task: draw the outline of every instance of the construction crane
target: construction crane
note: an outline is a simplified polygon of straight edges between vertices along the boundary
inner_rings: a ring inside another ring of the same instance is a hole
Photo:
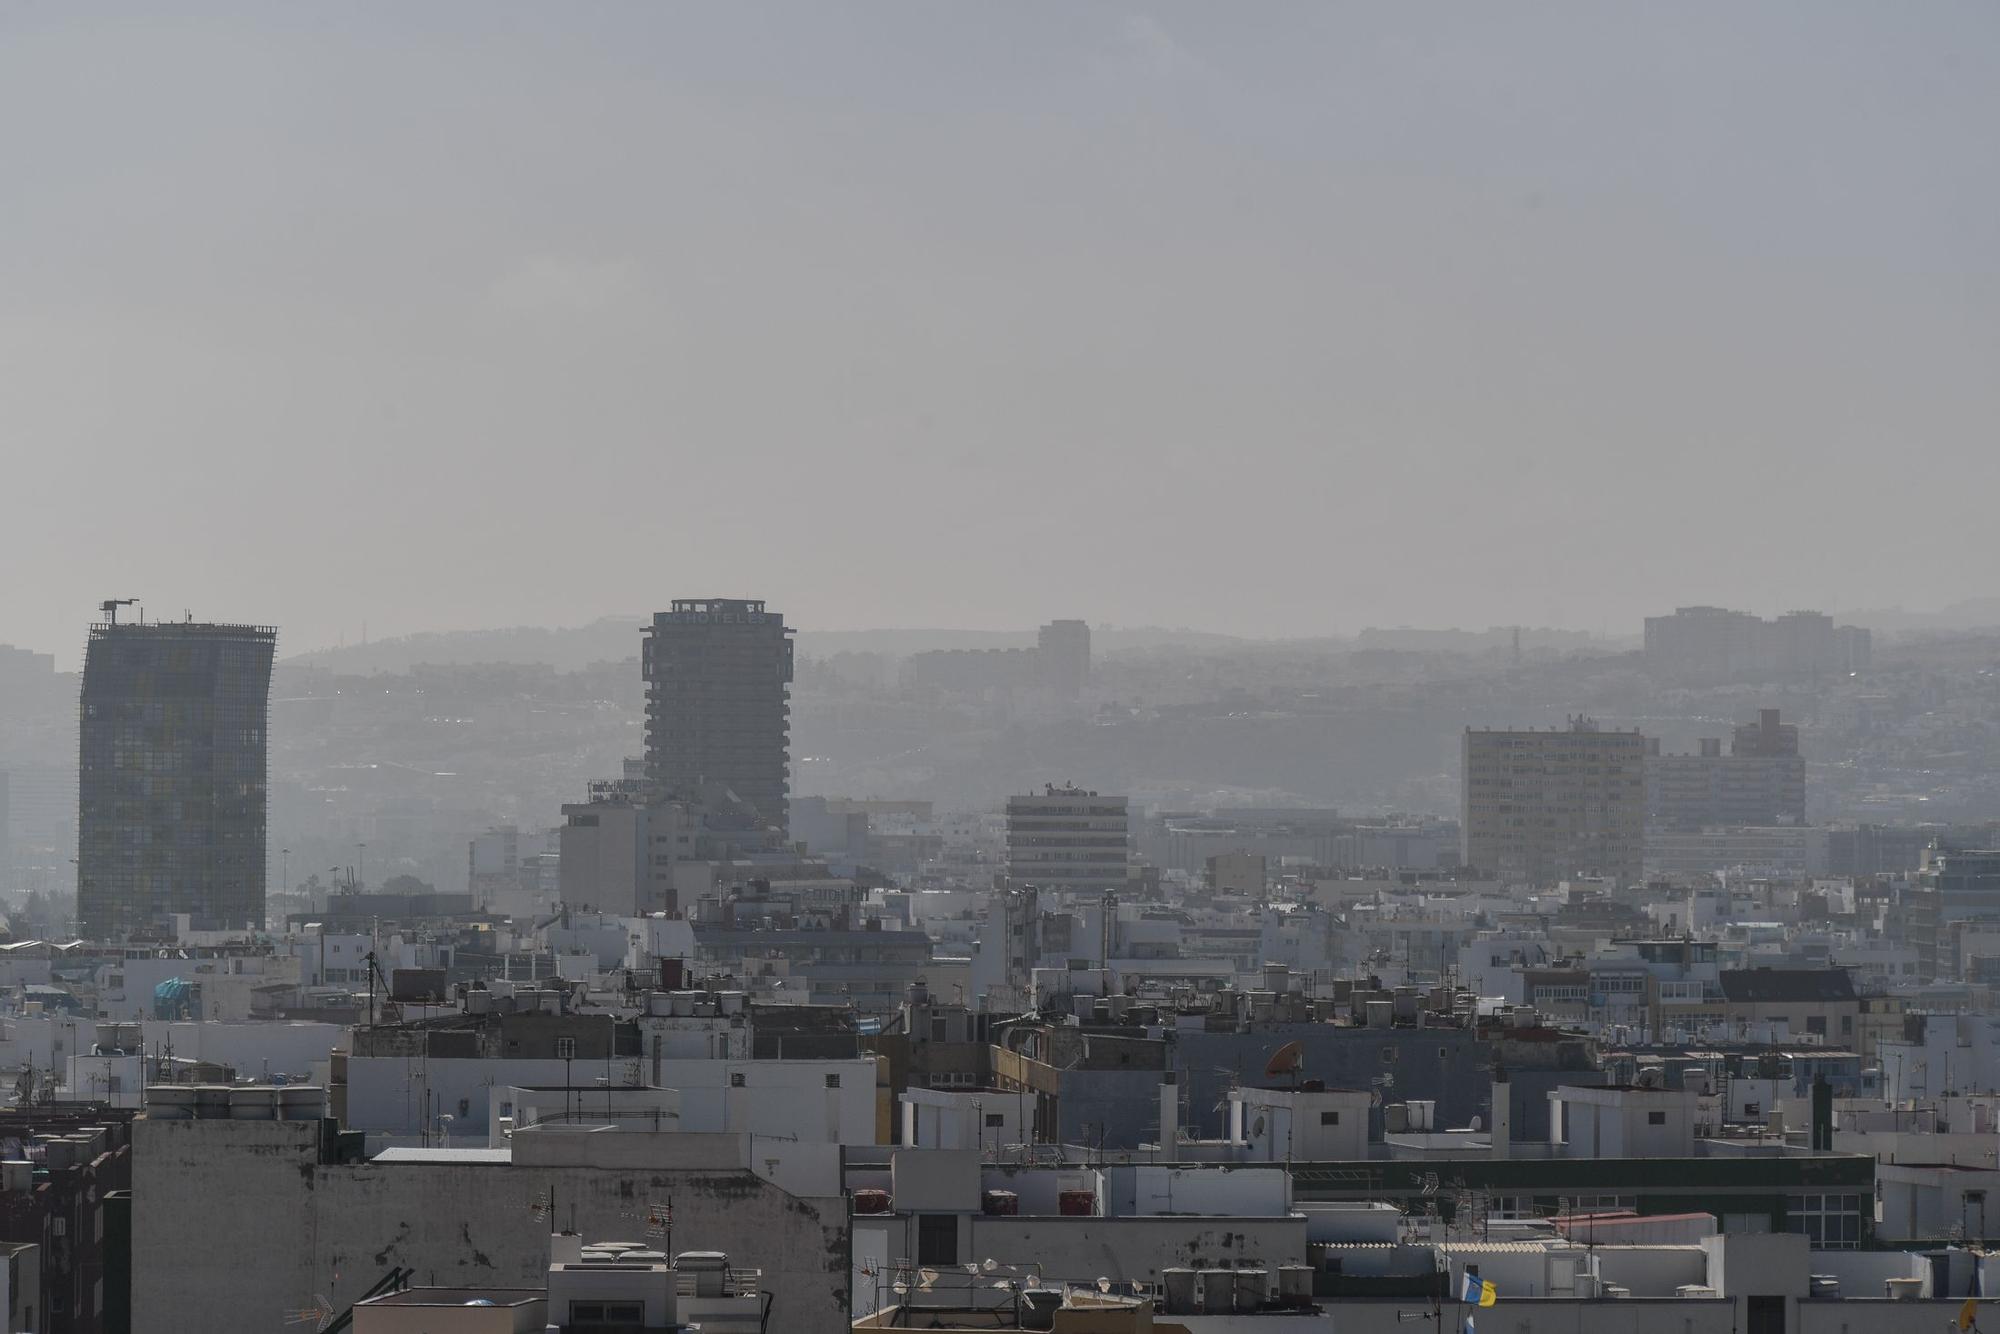
[[[132,606],[138,603],[140,599],[132,598],[106,600],[100,604],[100,608],[108,624],[115,626],[117,622],[117,609],[121,606]]]

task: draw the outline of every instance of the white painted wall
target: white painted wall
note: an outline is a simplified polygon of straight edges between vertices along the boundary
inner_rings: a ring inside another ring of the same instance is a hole
[[[797,1060],[663,1061],[661,1083],[681,1092],[683,1129],[749,1133],[808,1141],[862,1144],[876,1143],[875,1061],[864,1059]],[[838,1088],[828,1087],[829,1076],[838,1080]]]
[[[566,1063],[560,1060],[390,1057],[355,1057],[348,1059],[346,1128],[371,1134],[419,1136],[439,1110],[453,1116],[452,1137],[486,1137],[490,1087],[564,1085]],[[603,1061],[571,1062],[577,1084],[588,1087],[605,1071]],[[623,1064],[614,1062],[614,1076]]]
[[[1283,1215],[1290,1212],[1290,1173],[1282,1168],[1234,1168],[1152,1165],[1107,1169],[1108,1187],[1114,1197],[1122,1195],[1120,1177],[1129,1177],[1132,1214],[1140,1217],[1167,1214],[1243,1216]]]
[[[1026,1141],[1022,1116],[1033,1117],[1033,1101],[1013,1094],[994,1091],[954,1092],[913,1088],[902,1094],[903,1142],[911,1147],[952,1149],[973,1148],[996,1148]]]
[[[88,1018],[43,1015],[8,1018],[4,1024],[4,1037],[0,1037],[0,1068],[19,1069],[31,1063],[39,1070],[47,1070],[66,1063],[68,1058],[79,1051],[88,1052],[94,1040],[96,1021]]]
[[[348,1046],[348,1030],[342,1025],[321,1022],[223,1021],[145,1021],[141,1024],[148,1056],[170,1044],[177,1059],[192,1059],[222,1063],[235,1069],[239,1076],[262,1079],[268,1074],[307,1074],[323,1082],[331,1050]]]
[[[142,1058],[137,1055],[86,1055],[68,1057],[64,1086],[57,1096],[60,1101],[103,1102],[119,1108],[138,1108],[144,1105],[143,1085],[144,1073]]]

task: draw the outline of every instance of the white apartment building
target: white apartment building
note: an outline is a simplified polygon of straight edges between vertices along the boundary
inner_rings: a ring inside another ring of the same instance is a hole
[[[1033,886],[1047,894],[1090,897],[1119,890],[1126,884],[1130,854],[1130,835],[1127,797],[1105,795],[1075,787],[1048,785],[1042,793],[1009,797],[1006,806],[1007,876],[1016,885]]]
[[[1464,864],[1498,873],[1507,881],[1543,884],[1583,874],[1629,883],[1639,878],[1644,844],[1646,739],[1635,731],[1604,731],[1592,719],[1577,717],[1561,730],[1468,730],[1464,733],[1462,831]]]

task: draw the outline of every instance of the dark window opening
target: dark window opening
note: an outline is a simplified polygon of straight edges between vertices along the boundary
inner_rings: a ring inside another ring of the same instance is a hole
[[[920,1265],[950,1265],[958,1263],[958,1217],[952,1214],[923,1214],[918,1216],[918,1253],[917,1260]]]

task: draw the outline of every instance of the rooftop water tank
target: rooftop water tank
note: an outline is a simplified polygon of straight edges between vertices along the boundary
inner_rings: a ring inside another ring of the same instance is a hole
[[[180,1120],[191,1119],[194,1115],[195,1091],[192,1087],[172,1085],[154,1085],[146,1088],[146,1117],[152,1120]]]
[[[699,1297],[723,1297],[727,1279],[728,1261],[726,1253],[717,1251],[690,1251],[681,1253],[674,1258],[674,1268],[678,1273],[692,1276],[695,1284],[695,1295]]]
[[[280,1090],[274,1087],[251,1087],[233,1090],[230,1099],[230,1118],[236,1120],[279,1120],[279,1102]]]

